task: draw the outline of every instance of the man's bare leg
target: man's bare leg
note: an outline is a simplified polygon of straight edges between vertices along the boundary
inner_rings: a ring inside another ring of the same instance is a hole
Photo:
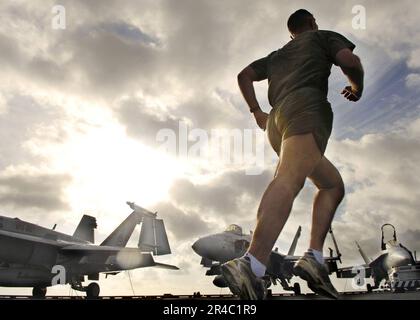
[[[322,156],[312,134],[297,135],[290,137],[282,142],[281,153],[278,167],[274,178],[263,195],[258,212],[257,226],[256,226],[250,246],[249,253],[262,263],[266,265],[275,242],[284,226],[288,218],[295,198],[304,185],[305,180],[313,171],[321,160]]]
[[[336,210],[344,195],[344,186],[340,175],[337,169],[329,162],[327,158],[323,157],[310,175],[309,177],[319,189],[314,199],[310,247],[307,253],[298,260],[294,267],[294,274],[307,281],[308,286],[312,291],[330,298],[337,299],[339,295],[329,279],[329,272],[323,261],[322,250],[325,238]]]
[[[309,177],[319,190],[315,196],[313,206],[311,235],[310,244],[310,248],[322,252],[326,235],[329,229],[336,210],[338,206],[341,202],[344,196],[344,185],[340,174],[336,167],[324,156],[310,175]]]

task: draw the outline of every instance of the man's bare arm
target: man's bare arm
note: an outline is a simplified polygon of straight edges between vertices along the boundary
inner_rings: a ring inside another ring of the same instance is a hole
[[[359,57],[354,54],[350,49],[341,49],[337,54],[335,58],[335,63],[341,68],[343,72],[348,78],[351,85],[345,88],[342,93],[344,97],[351,101],[358,101],[361,97],[363,92],[364,84],[364,71]]]
[[[238,84],[243,96],[249,107],[251,112],[254,114],[256,121],[258,125],[261,129],[265,130],[267,118],[268,114],[262,111],[257,100],[254,87],[253,82],[258,81],[265,80],[260,78],[259,78],[255,71],[249,65],[238,74]]]
[[[259,104],[256,98],[253,82],[258,81],[264,80],[258,78],[258,76],[252,67],[248,66],[240,72],[237,77],[239,86],[243,96],[249,107],[251,111],[260,109]]]

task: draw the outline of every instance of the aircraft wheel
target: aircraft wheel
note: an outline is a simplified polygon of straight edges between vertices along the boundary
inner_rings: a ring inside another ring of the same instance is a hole
[[[32,296],[35,298],[44,298],[46,296],[47,288],[45,287],[37,286],[33,288],[32,292]]]
[[[367,287],[367,292],[370,293],[373,291],[372,285],[371,284],[367,284],[366,289]]]
[[[87,298],[96,298],[98,297],[100,292],[100,288],[98,284],[94,282],[88,285],[86,289],[86,294]]]
[[[293,290],[294,294],[297,295],[301,295],[301,288],[299,283],[294,283]]]
[[[394,293],[404,293],[405,292],[404,288],[402,288],[398,287],[394,289]]]

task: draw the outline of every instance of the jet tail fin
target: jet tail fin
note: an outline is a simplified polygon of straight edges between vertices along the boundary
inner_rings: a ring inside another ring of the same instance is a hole
[[[370,264],[372,262],[371,259],[369,259],[357,241],[355,241],[356,247],[357,245],[358,250],[361,255],[363,259],[366,264]]]
[[[134,211],[102,242],[101,246],[110,246],[125,247],[131,236],[137,224],[142,223],[138,246],[142,251],[152,252],[156,255],[162,255],[171,253],[171,252],[167,236],[163,220],[156,218],[157,213],[153,213],[128,201],[127,203]]]
[[[166,232],[163,220],[161,219],[156,219],[156,215],[155,217],[148,216],[143,218],[142,226],[138,244],[138,247],[143,251],[153,252],[155,256],[156,255],[161,255],[170,254],[171,251]]]
[[[73,237],[86,241],[93,243],[94,243],[94,229],[97,227],[96,218],[93,217],[88,215],[84,215],[80,221],[73,235]]]
[[[108,246],[125,247],[131,236],[136,226],[141,223],[143,218],[148,216],[155,217],[155,214],[144,209],[130,202],[126,203],[134,210],[101,244],[101,246]]]
[[[297,244],[301,234],[301,226],[299,226],[297,230],[291,245],[289,250],[287,254],[289,256],[293,256],[295,252]]]

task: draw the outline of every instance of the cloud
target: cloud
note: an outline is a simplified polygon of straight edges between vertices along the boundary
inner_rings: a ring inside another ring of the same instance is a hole
[[[4,168],[11,164],[16,165],[22,163],[27,163],[38,164],[43,163],[45,159],[35,156],[28,148],[27,142],[33,139],[41,139],[44,144],[51,143],[63,143],[66,138],[66,133],[62,126],[66,116],[59,111],[56,107],[39,101],[32,96],[24,95],[19,92],[12,91],[8,91],[4,99],[5,109],[0,115],[0,135],[7,138],[0,139],[0,146],[2,151],[0,155],[0,168]],[[43,129],[53,128],[55,130],[49,130],[43,133]]]
[[[160,40],[158,38],[148,34],[142,31],[139,27],[126,23],[122,21],[117,22],[106,24],[105,23],[103,27],[105,31],[113,33],[121,37],[122,38],[130,41],[143,43],[149,45],[153,45],[157,46],[160,44]]]
[[[408,66],[413,69],[419,69],[420,67],[420,57],[419,59],[420,53],[420,48],[413,50],[410,54],[409,58],[407,62]]]
[[[410,73],[406,78],[406,83],[407,87],[412,88],[419,88],[420,86],[420,74],[416,73]]]
[[[22,174],[2,174],[0,177],[0,204],[6,206],[10,206],[17,209],[29,209],[34,208],[49,211],[68,209],[69,206],[64,197],[63,190],[71,181],[71,176],[64,174],[41,174],[35,175],[20,173]]]
[[[402,233],[399,233],[397,229],[397,239],[410,250],[414,253],[414,251],[419,252],[420,248],[420,228],[418,229],[409,229]]]
[[[127,134],[140,140],[145,143],[155,147],[159,146],[156,137],[158,132],[163,129],[169,129],[176,133],[178,133],[179,122],[182,120],[166,114],[159,109],[148,106],[146,101],[143,99],[132,99],[121,102],[119,108],[114,112],[119,120],[126,128]]]
[[[170,192],[171,197],[176,204],[180,207],[195,211],[205,216],[223,220],[229,223],[234,219],[240,223],[240,220],[246,219],[250,216],[255,217],[259,199],[269,182],[272,176],[272,170],[266,170],[261,175],[253,176],[247,175],[244,169],[237,171],[230,171],[206,183],[200,184],[192,182],[186,179],[182,179],[175,181]]]
[[[156,98],[165,95],[172,98],[168,104],[172,111],[165,110],[174,118],[189,118],[196,127],[207,129],[216,125],[229,125],[233,127],[244,127],[246,108],[241,99],[241,109],[234,109],[225,101],[215,100],[213,96],[216,88],[239,95],[235,82],[238,71],[251,61],[279,47],[289,40],[285,24],[289,13],[301,6],[312,10],[323,28],[352,32],[356,42],[364,41],[372,47],[380,48],[367,69],[383,68],[390,60],[378,62],[378,52],[385,51],[393,53],[398,52],[400,57],[413,60],[415,56],[415,10],[406,13],[404,5],[396,6],[392,1],[384,1],[382,11],[375,10],[369,2],[360,3],[367,7],[368,19],[368,28],[363,31],[351,30],[351,4],[339,5],[325,0],[314,6],[303,0],[293,5],[283,2],[265,0],[263,5],[248,1],[231,0],[227,3],[182,0],[175,5],[170,0],[151,3],[123,1],[119,2],[107,1],[87,4],[83,1],[64,1],[68,15],[66,31],[58,32],[50,29],[50,7],[54,2],[40,2],[36,5],[9,4],[5,9],[5,22],[3,28],[5,65],[14,73],[44,89],[51,87],[69,94],[100,99],[105,107],[114,108],[112,100],[139,92]],[[12,22],[18,23],[21,29],[25,28],[26,34],[20,31],[17,40],[6,35],[18,31],[11,28]],[[133,127],[123,114],[120,119],[130,133],[136,133]],[[386,26],[382,24],[384,12],[393,12],[393,17]],[[27,23],[31,10],[34,22]],[[272,33],[272,26],[279,26],[278,32]],[[33,44],[35,38],[39,39],[37,47]],[[334,17],[327,13],[334,9]],[[389,32],[382,32],[385,27]],[[261,99],[264,105],[266,99]]]
[[[156,207],[157,211],[161,213],[160,216],[164,219],[166,228],[168,231],[174,235],[175,239],[170,239],[178,242],[187,240],[192,241],[196,236],[200,236],[207,233],[211,230],[211,224],[205,220],[207,214],[196,212],[185,212],[180,209],[176,207],[172,204],[167,202],[157,203]]]

